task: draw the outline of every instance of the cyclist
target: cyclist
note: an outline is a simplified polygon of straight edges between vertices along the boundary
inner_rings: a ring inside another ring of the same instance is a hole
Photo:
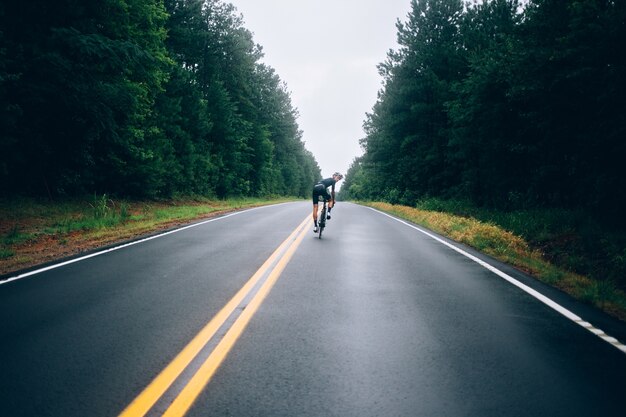
[[[331,178],[322,179],[314,185],[312,194],[313,204],[314,233],[318,232],[318,203],[320,195],[325,201],[328,202],[327,219],[331,219],[331,210],[335,202],[335,184],[343,178],[342,174],[336,171]],[[328,187],[332,187],[331,193],[328,192]]]

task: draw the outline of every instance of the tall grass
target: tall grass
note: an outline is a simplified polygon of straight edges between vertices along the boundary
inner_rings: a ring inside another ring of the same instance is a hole
[[[611,225],[607,221],[601,222],[593,216],[581,210],[551,208],[507,211],[499,211],[476,207],[467,202],[459,201],[448,201],[436,199],[426,199],[418,202],[416,208],[424,210],[430,210],[448,213],[458,216],[467,217],[494,224],[523,238],[532,247],[541,252],[544,257],[552,263],[564,269],[590,277],[607,285],[612,285],[626,291],[626,231]]]
[[[51,222],[43,231],[48,234],[69,233],[81,230],[84,231],[95,230],[114,227],[125,223],[131,218],[129,210],[129,204],[123,201],[117,202],[111,199],[105,194],[99,196],[95,194],[90,202],[74,206],[66,209],[65,213],[54,220],[51,217]]]

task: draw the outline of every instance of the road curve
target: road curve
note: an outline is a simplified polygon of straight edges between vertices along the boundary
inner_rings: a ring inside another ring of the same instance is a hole
[[[283,242],[285,248],[267,270],[265,280],[276,268],[274,283],[224,359],[188,410],[188,416],[613,416],[622,416],[626,407],[626,354],[462,254],[398,221],[359,205],[339,203],[321,241],[307,224],[297,235],[298,226],[309,213],[309,204],[304,202],[254,209],[2,285],[0,289],[0,353],[2,360],[0,387],[0,416],[115,416],[120,414],[165,367],[170,363],[260,268]],[[622,324],[537,283],[518,272],[490,260],[493,264],[538,290],[622,341],[626,333]],[[146,415],[162,415],[170,400],[162,399]],[[183,373],[173,386],[184,387],[196,369]],[[249,300],[236,309],[246,311]],[[280,263],[291,246],[292,254]]]

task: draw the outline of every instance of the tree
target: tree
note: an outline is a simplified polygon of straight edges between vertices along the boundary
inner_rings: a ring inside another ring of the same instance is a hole
[[[626,123],[624,99],[626,68],[624,54],[618,53],[626,28],[626,3],[607,0],[579,0],[568,2],[553,0],[534,0],[523,4],[515,0],[495,0],[461,5],[453,1],[432,2],[424,0],[414,2],[407,22],[398,24],[399,50],[390,52],[386,61],[379,66],[384,83],[377,102],[365,122],[364,154],[349,188],[368,189],[359,185],[374,186],[387,201],[409,203],[424,196],[467,199],[477,204],[506,209],[524,206],[578,207],[598,213],[613,213],[626,202],[626,181],[620,163],[626,156],[623,140]]]
[[[456,197],[471,200],[480,205],[485,204],[500,206],[510,203],[520,203],[514,197],[525,193],[532,159],[532,147],[519,132],[522,127],[519,115],[520,104],[511,99],[511,91],[517,82],[513,68],[513,58],[518,52],[519,47],[516,40],[516,31],[522,18],[518,11],[520,6],[517,0],[495,0],[490,2],[478,4],[468,8],[462,21],[461,32],[463,47],[468,59],[468,71],[464,78],[454,85],[454,97],[448,104],[448,113],[450,118],[449,143],[448,153],[450,162],[456,167],[460,181],[457,188],[452,194]]]
[[[366,137],[362,142],[367,154],[363,165],[373,170],[374,177],[382,177],[394,199],[404,202],[410,202],[420,195],[437,194],[455,181],[455,173],[451,170],[446,157],[447,140],[446,131],[448,124],[445,103],[451,98],[451,86],[462,74],[464,67],[464,58],[460,50],[459,27],[463,6],[461,0],[432,1],[426,0],[413,0],[407,23],[397,22],[399,50],[390,52],[387,61],[378,67],[384,78],[384,85],[372,114],[368,114],[365,124]]]
[[[527,52],[519,57],[516,70],[524,75],[515,91],[516,97],[528,104],[523,115],[528,135],[533,135],[537,157],[532,183],[541,200],[551,205],[579,206],[615,213],[616,208],[625,202],[624,177],[619,166],[626,154],[622,139],[626,125],[624,116],[625,104],[621,98],[625,90],[626,63],[623,54],[619,52],[626,28],[626,5],[622,2],[602,0],[581,0],[570,2],[561,2],[550,0],[538,0],[530,3],[521,33],[521,46]]]
[[[9,3],[0,5],[0,170],[0,194],[75,195],[94,192],[139,197],[162,197],[190,193],[223,197],[231,195],[266,195],[274,193],[300,193],[303,181],[313,182],[311,168],[317,164],[311,154],[306,152],[296,121],[297,114],[282,83],[272,69],[259,63],[262,53],[233,6],[220,0],[102,0],[80,4],[70,0],[53,3],[36,0],[28,3]]]
[[[144,133],[151,128],[146,124],[156,92],[162,87],[168,62],[163,42],[165,13],[159,1],[110,1],[77,5],[67,0],[53,3],[39,1],[6,4],[1,27],[5,28],[6,54],[12,57],[8,71],[20,76],[6,86],[6,96],[12,107],[21,109],[14,130],[16,136],[8,150],[9,160],[5,161],[8,183],[28,192],[38,192],[45,187],[48,194],[81,192],[88,188],[102,190],[113,182],[117,189],[127,191],[143,189],[142,177],[153,155]]]

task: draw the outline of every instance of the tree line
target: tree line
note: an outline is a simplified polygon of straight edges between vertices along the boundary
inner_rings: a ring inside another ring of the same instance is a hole
[[[380,200],[411,205],[423,198],[460,199],[476,205],[502,209],[546,207],[583,208],[597,214],[620,214],[626,202],[626,177],[623,166],[626,159],[626,67],[626,2],[609,0],[495,0],[479,2],[456,0],[412,0],[407,20],[396,24],[399,49],[390,51],[379,69],[383,82],[377,101],[364,121],[365,137],[360,141],[365,153],[353,161],[342,189],[344,197]]]
[[[313,155],[306,149],[297,122],[298,112],[292,105],[289,92],[272,67],[260,62],[264,54],[232,4],[219,0],[126,0],[60,1],[35,0],[24,2],[1,2],[0,7],[0,195],[71,196],[92,193],[148,198],[195,194],[218,197],[279,195],[306,196],[321,173]]]

